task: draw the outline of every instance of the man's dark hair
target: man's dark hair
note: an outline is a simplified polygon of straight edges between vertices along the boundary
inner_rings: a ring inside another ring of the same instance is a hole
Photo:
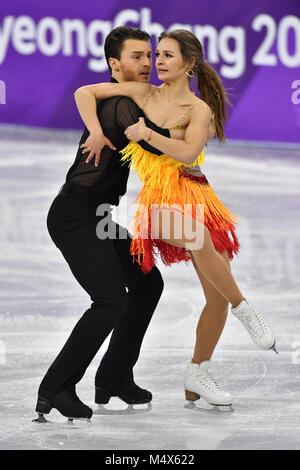
[[[111,31],[106,38],[104,48],[106,60],[108,65],[110,74],[113,72],[109,64],[109,58],[114,58],[120,60],[121,55],[123,47],[124,41],[128,39],[134,39],[144,41],[151,43],[151,36],[146,32],[140,29],[134,27],[120,26]]]

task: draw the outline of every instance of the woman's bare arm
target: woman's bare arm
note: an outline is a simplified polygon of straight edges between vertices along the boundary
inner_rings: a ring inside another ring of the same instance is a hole
[[[136,141],[145,140],[151,145],[168,155],[174,159],[187,164],[190,164],[194,162],[203,149],[209,137],[209,127],[212,116],[212,112],[207,104],[199,101],[193,107],[191,113],[190,122],[185,132],[184,140],[180,140],[172,138],[170,139],[160,135],[146,127],[142,118],[140,118],[139,123],[128,128],[125,132],[128,139]]]
[[[76,104],[81,117],[89,131],[92,133],[103,132],[96,113],[96,100],[101,100],[115,96],[123,95],[131,98],[140,106],[142,106],[146,97],[150,90],[151,85],[145,83],[135,82],[113,83],[103,83],[84,86],[77,89],[74,94]]]
[[[97,116],[97,112],[96,99],[103,99],[118,95],[123,95],[128,96],[135,100],[138,105],[141,100],[145,100],[146,95],[150,90],[151,85],[138,82],[127,82],[125,83],[104,83],[84,86],[77,89],[74,94],[76,104],[81,117],[90,133],[90,135],[86,141],[81,146],[83,154],[88,154],[86,161],[86,163],[90,163],[95,156],[95,166],[99,166],[100,157],[102,149],[106,145],[115,150],[114,145],[104,136],[101,125]]]

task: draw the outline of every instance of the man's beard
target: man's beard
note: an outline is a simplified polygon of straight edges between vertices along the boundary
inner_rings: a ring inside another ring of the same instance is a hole
[[[122,66],[121,65],[120,70],[122,73],[124,81],[142,81],[141,79],[141,75],[137,72],[134,72],[128,68]],[[146,80],[142,80],[144,81]]]

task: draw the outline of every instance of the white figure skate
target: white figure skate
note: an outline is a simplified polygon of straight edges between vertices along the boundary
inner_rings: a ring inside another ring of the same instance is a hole
[[[187,401],[196,401],[201,397],[204,399],[210,404],[218,406],[230,406],[233,400],[231,395],[223,390],[209,374],[208,372],[211,361],[207,360],[200,363],[201,364],[193,363],[188,364],[184,380],[185,394]]]
[[[276,340],[275,336],[271,328],[267,323],[263,317],[262,314],[257,311],[252,303],[247,299],[241,302],[237,307],[231,308],[231,312],[240,320],[245,327],[248,333],[257,346],[263,349],[267,350],[272,349],[278,354],[275,346]]]

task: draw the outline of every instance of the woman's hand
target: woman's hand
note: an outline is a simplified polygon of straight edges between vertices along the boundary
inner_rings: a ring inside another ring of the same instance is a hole
[[[94,132],[96,133],[91,133],[87,140],[79,147],[83,149],[81,154],[89,153],[85,163],[89,163],[95,156],[95,166],[97,167],[99,164],[101,152],[104,146],[106,145],[112,149],[112,150],[116,150],[115,146],[111,142],[108,138],[105,137],[103,133],[99,132]]]
[[[127,128],[124,132],[128,140],[135,142],[137,142],[141,140],[148,140],[151,134],[151,129],[147,128],[145,124],[144,118],[139,118],[139,121],[135,124],[132,125],[128,127]]]

